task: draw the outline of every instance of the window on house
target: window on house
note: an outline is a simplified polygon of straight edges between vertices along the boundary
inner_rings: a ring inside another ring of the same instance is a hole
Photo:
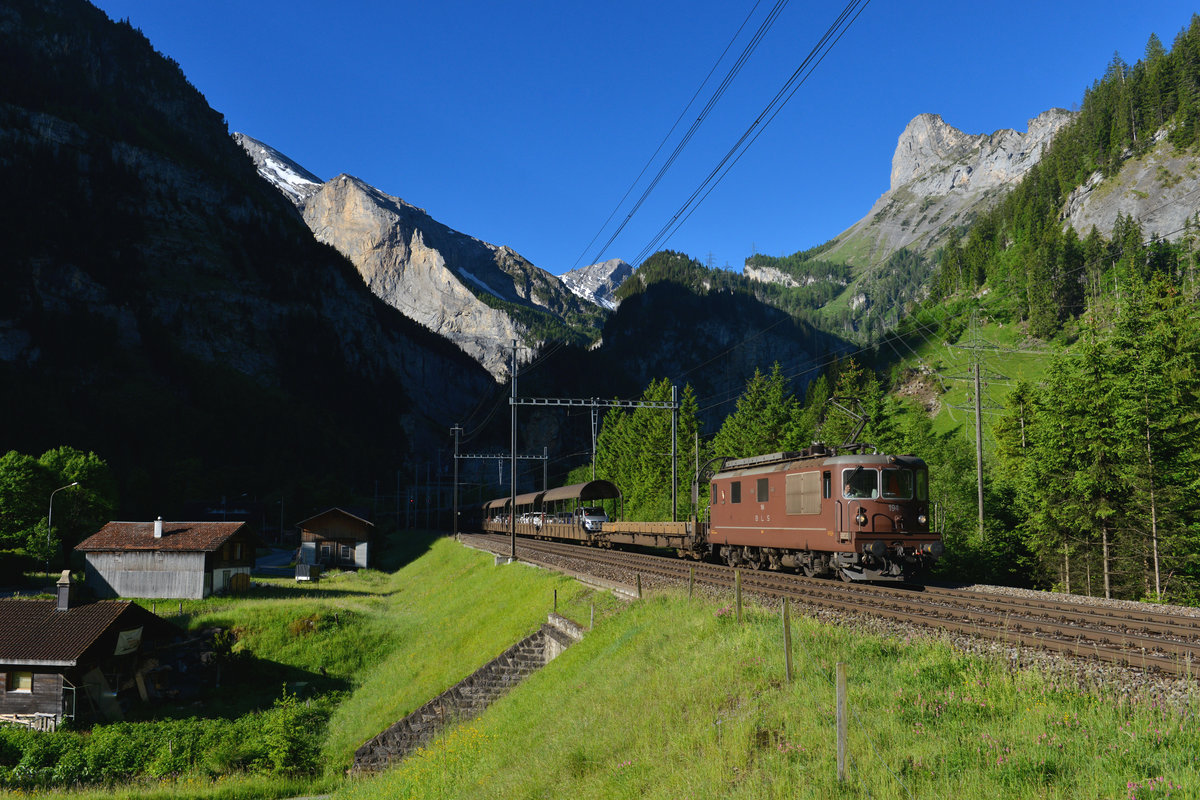
[[[242,543],[234,543],[234,560],[241,560],[243,556],[243,547]]]
[[[33,672],[8,672],[6,679],[6,691],[11,692],[31,692],[33,687]]]
[[[354,550],[351,546],[343,545],[341,547],[341,558],[344,560],[353,560]]]

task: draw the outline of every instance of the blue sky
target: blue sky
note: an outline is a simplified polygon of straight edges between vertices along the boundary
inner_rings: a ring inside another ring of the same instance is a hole
[[[420,207],[450,227],[516,251],[555,275],[600,258],[635,259],[754,121],[845,7],[845,1],[791,0],[674,165],[611,246],[601,251],[614,226],[592,241],[748,16],[750,21],[699,96],[702,106],[772,7],[772,0],[740,0],[553,2],[302,0],[100,0],[96,4],[114,19],[129,19],[163,53],[173,58],[231,127],[273,146],[325,180],[346,172]],[[741,159],[665,245],[708,262],[737,269],[753,251],[779,256],[820,244],[849,227],[887,190],[895,141],[913,116],[930,111],[970,134],[1025,127],[1029,119],[1051,107],[1074,108],[1117,51],[1130,65],[1141,58],[1151,32],[1169,48],[1196,9],[1176,0],[1145,2],[895,2],[872,0]],[[621,219],[699,111],[695,105],[616,217]]]

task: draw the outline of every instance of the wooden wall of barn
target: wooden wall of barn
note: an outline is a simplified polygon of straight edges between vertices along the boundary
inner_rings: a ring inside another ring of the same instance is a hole
[[[6,672],[0,669],[0,714],[9,715],[30,715],[40,713],[58,715],[63,713],[62,694],[63,680],[60,673],[34,673],[31,691],[6,691]],[[6,667],[7,671],[29,671],[29,667]]]
[[[124,552],[86,552],[86,583],[101,597],[178,598],[185,599],[202,599],[205,595],[205,554],[201,552],[128,551]]]

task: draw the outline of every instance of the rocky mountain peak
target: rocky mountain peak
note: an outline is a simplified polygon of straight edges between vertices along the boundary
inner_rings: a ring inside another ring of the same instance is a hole
[[[564,273],[560,278],[565,286],[576,295],[592,303],[614,311],[618,304],[614,299],[615,292],[624,280],[634,273],[633,267],[621,259],[611,259],[606,261],[590,265]]]
[[[233,133],[234,139],[252,158],[260,175],[276,187],[296,203],[300,203],[318,190],[324,181],[275,149],[242,133]]]
[[[890,187],[861,220],[838,237],[838,243],[824,254],[829,259],[860,267],[883,262],[902,247],[921,253],[936,251],[951,228],[967,223],[974,215],[990,206],[1033,167],[1058,131],[1075,116],[1072,112],[1053,108],[1028,121],[1026,132],[1005,128],[989,134],[968,134],[946,123],[940,115],[924,112],[911,120],[900,135],[892,161]]]
[[[335,248],[355,266],[363,280],[377,297],[424,327],[452,341],[500,381],[508,375],[512,339],[533,343],[531,329],[547,330],[559,325],[559,335],[588,343],[598,334],[601,311],[582,302],[556,277],[538,268],[510,247],[488,243],[448,227],[420,208],[345,173],[324,182],[284,155],[253,138],[238,133],[237,139],[255,161],[260,175],[290,199],[317,240]]]
[[[914,118],[901,134],[893,157],[890,187],[892,191],[907,186],[919,195],[927,196],[945,194],[954,190],[969,190],[977,192],[1017,182],[1040,158],[1043,149],[1063,125],[1073,118],[1073,113],[1060,109],[1051,109],[1030,120],[1025,133],[1005,128],[990,134],[968,134],[946,123],[940,115],[925,113]]]

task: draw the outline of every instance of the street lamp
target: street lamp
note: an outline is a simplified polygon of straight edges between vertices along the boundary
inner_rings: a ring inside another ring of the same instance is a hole
[[[52,515],[54,494],[64,489],[79,485],[79,481],[75,481],[52,491],[50,497],[47,522],[47,553],[46,568],[49,573],[50,550],[51,546]]]

